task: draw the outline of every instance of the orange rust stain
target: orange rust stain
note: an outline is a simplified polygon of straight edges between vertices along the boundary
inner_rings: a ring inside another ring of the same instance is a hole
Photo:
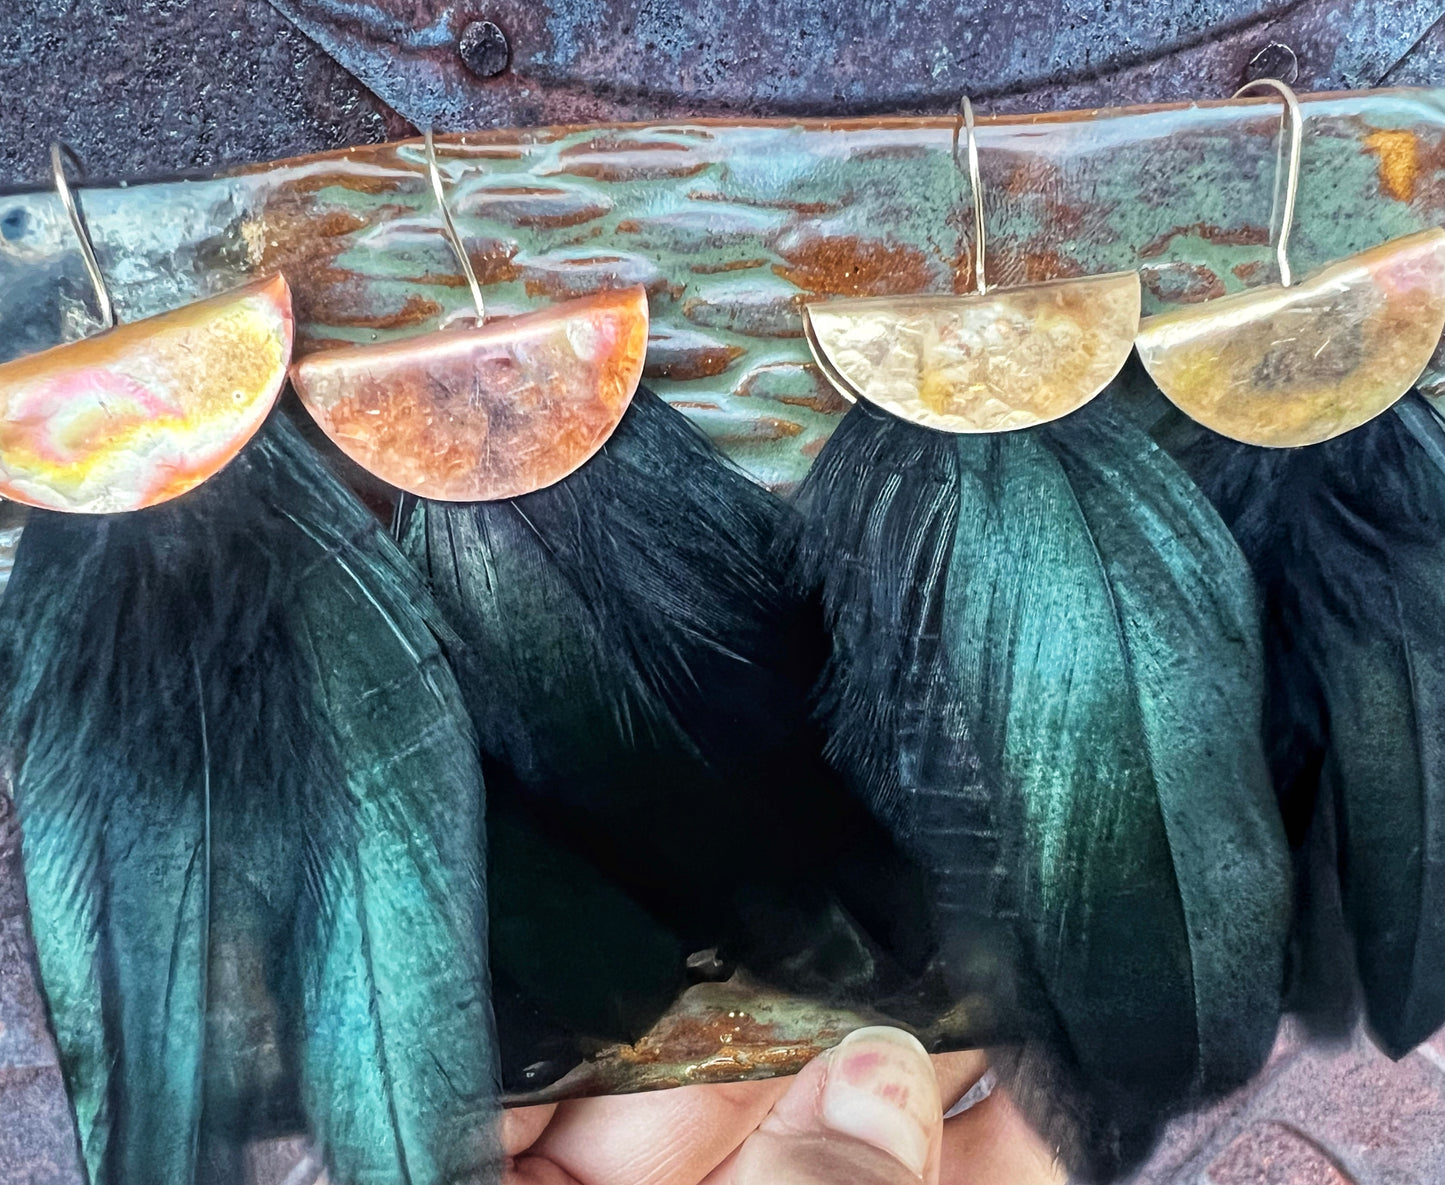
[[[499,241],[493,241],[487,244],[473,247],[467,253],[481,285],[490,285],[511,282],[517,279],[520,273],[513,261],[517,251],[517,246]]]
[[[747,1012],[718,1012],[702,1018],[686,1016],[662,1023],[632,1046],[619,1050],[622,1060],[632,1064],[687,1063],[708,1062],[717,1057],[732,1063],[728,1076],[735,1073],[739,1061],[760,1067],[786,1065],[808,1060],[822,1050],[814,1042],[789,1042],[780,1040],[773,1025],[758,1021]]]
[[[1138,253],[1141,258],[1155,258],[1163,254],[1173,240],[1180,236],[1193,236],[1214,244],[1234,246],[1245,246],[1268,245],[1270,241],[1270,230],[1265,227],[1248,226],[1239,228],[1225,228],[1202,222],[1175,227],[1141,247]]]
[[[642,224],[640,220],[636,219],[624,219],[618,221],[615,228],[617,232],[630,234],[642,232]]]
[[[323,189],[333,187],[370,195],[394,193],[410,187],[412,183],[408,178],[337,172],[305,172],[286,185],[292,193],[311,195]]]
[[[724,432],[712,437],[714,442],[722,446],[736,446],[783,440],[800,435],[803,431],[803,425],[795,422],[771,417],[759,417],[749,421],[746,429],[733,433]]]
[[[1232,273],[1243,282],[1250,283],[1254,281],[1261,271],[1265,270],[1265,264],[1260,261],[1247,261],[1234,265],[1231,269]]]
[[[775,402],[788,406],[803,407],[821,414],[832,415],[840,415],[845,413],[852,404],[829,384],[811,396],[781,395],[771,397]]]
[[[770,262],[765,258],[752,258],[750,259],[732,260],[715,264],[697,263],[691,264],[689,269],[692,273],[702,275],[715,274],[750,269],[765,266]]]
[[[563,173],[605,181],[622,181],[640,177],[683,178],[699,174],[711,166],[711,161],[697,158],[688,148],[669,143],[606,136],[596,138],[562,149],[558,154]],[[653,162],[641,163],[636,158],[636,154],[655,154]]]
[[[695,296],[682,302],[681,311],[685,319],[706,328],[722,327],[749,337],[760,338],[789,339],[802,337],[801,308],[805,300],[805,293],[796,293],[790,296],[749,304],[738,301],[722,301],[715,303]]]
[[[1196,303],[1226,295],[1225,286],[1216,273],[1203,265],[1173,264],[1164,268],[1146,267],[1140,269],[1140,280],[1144,287],[1158,298],[1168,303]]]
[[[988,270],[990,277],[996,276],[1010,283],[1035,284],[1057,279],[1078,278],[1086,273],[1077,260],[1064,256],[1055,249],[1030,250],[1026,245],[1018,248],[1005,247],[996,251],[990,250]]]
[[[684,381],[715,376],[724,372],[735,360],[746,352],[741,346],[717,344],[691,349],[670,348],[665,350],[666,357],[646,365],[643,372],[645,377]]]
[[[825,237],[815,236],[805,239],[796,246],[780,252],[786,262],[772,266],[774,272],[804,291],[822,295],[855,296],[912,294],[926,289],[932,278],[927,259],[921,251],[910,246],[844,236]]]
[[[1001,187],[1006,193],[1015,196],[1052,194],[1065,191],[1066,187],[1063,182],[1063,173],[1059,166],[1041,157],[1020,155],[1009,170]],[[990,188],[987,176],[984,180],[985,193]]]
[[[383,329],[397,329],[422,323],[438,316],[444,310],[438,302],[413,294],[406,298],[401,309],[394,312],[371,315],[351,314],[347,316],[328,319],[330,324],[358,328]]]
[[[1407,202],[1413,199],[1421,166],[1419,139],[1414,132],[1406,129],[1382,129],[1369,133],[1364,140],[1365,151],[1377,154],[1380,187],[1383,193],[1394,199]]]
[[[798,202],[783,200],[763,199],[711,191],[693,190],[686,195],[690,200],[713,202],[765,209],[781,209],[790,211],[805,217],[813,217],[834,211],[841,208],[839,203],[821,202]]]
[[[837,415],[844,413],[851,405],[823,376],[820,370],[813,364],[785,363],[773,363],[759,366],[746,375],[733,394],[740,398],[756,398],[789,406],[803,407],[822,414]],[[805,394],[789,394],[758,391],[759,386],[771,378],[805,369],[813,385],[813,392]]]
[[[689,150],[669,142],[653,140],[642,140],[620,136],[602,135],[561,149],[557,154],[559,158],[589,155],[599,152],[663,152],[679,154],[685,153]]]
[[[514,225],[538,229],[563,228],[580,225],[591,221],[609,212],[611,204],[595,201],[580,201],[568,208],[546,209],[547,201],[561,191],[536,187],[519,186],[490,188],[485,192],[487,201],[500,198],[511,206],[504,217]],[[521,203],[507,203],[506,198],[537,199],[535,211],[518,208]]]

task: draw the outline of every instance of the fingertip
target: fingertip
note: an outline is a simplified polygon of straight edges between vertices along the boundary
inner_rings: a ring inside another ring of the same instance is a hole
[[[943,1119],[937,1076],[925,1049],[914,1036],[896,1028],[870,1027],[851,1032],[831,1053],[823,1066],[823,1080],[819,1094],[819,1120],[826,1129],[888,1153],[920,1181],[936,1171]]]

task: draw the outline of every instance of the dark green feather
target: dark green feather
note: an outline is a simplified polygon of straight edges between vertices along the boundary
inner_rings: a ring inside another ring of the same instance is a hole
[[[1013,921],[1021,947],[1017,980],[1025,1042],[1001,1058],[1021,1102],[1081,1173],[1109,1177],[1140,1158],[1171,1109],[1238,1084],[1264,1061],[1277,1019],[1288,897],[1287,861],[1261,749],[1262,654],[1247,568],[1217,516],[1179,470],[1141,431],[1100,405],[1045,429],[988,437],[947,437],[891,421],[863,407],[849,414],[802,488],[804,576],[820,582],[834,635],[834,661],[822,702],[834,758],[861,794],[899,827],[935,874],[942,940],[985,910]],[[1001,886],[988,879],[991,851],[1007,875]],[[974,787],[984,788],[992,807],[981,815]]]
[[[239,1171],[241,1140],[308,1127],[323,1148],[335,1185],[490,1180],[497,1171],[493,1040],[486,988],[481,781],[472,736],[454,682],[425,619],[426,596],[395,548],[282,419],[275,419],[225,471],[191,494],[153,510],[103,517],[31,514],[0,611],[0,733],[9,752],[41,972],[90,1176],[95,1185],[172,1185],[229,1180]]]
[[[1408,396],[1393,411],[1335,440],[1303,450],[1271,451],[1206,437],[1183,453],[1237,534],[1265,589],[1267,634],[1274,660],[1271,684],[1274,767],[1281,803],[1299,854],[1303,914],[1298,927],[1294,995],[1318,1025],[1338,1031],[1347,1023],[1352,987],[1342,967],[1349,954],[1334,937],[1333,911],[1342,905],[1370,1029],[1385,1051],[1401,1057],[1445,1023],[1445,605],[1445,429],[1419,396]]]
[[[804,707],[805,672],[816,659],[800,607],[783,588],[770,551],[784,505],[730,466],[686,419],[644,388],[602,450],[582,468],[552,487],[508,501],[470,504],[418,503],[406,528],[404,547],[425,574],[462,644],[453,655],[481,744],[493,807],[529,827],[530,841],[575,864],[555,883],[529,876],[526,891],[499,884],[498,900],[517,912],[500,917],[492,953],[497,969],[530,991],[537,1007],[580,1039],[636,1039],[671,999],[686,954],[718,946],[726,959],[797,990],[835,997],[873,978],[874,961],[828,891],[839,861],[868,842],[866,819],[826,777]],[[581,912],[567,887],[578,875],[621,891],[610,908],[597,894]],[[570,985],[555,983],[558,962],[570,968]],[[678,953],[669,969],[658,958],[670,948]],[[599,925],[616,941],[596,942]]]

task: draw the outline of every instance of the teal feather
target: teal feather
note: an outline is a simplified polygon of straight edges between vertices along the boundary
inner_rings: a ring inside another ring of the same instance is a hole
[[[275,419],[224,472],[187,496],[152,510],[107,517],[32,514],[0,610],[0,733],[9,749],[41,975],[93,1185],[174,1185],[235,1179],[243,1140],[307,1128],[322,1147],[335,1185],[495,1180],[495,1057],[486,982],[481,776],[458,690],[429,625],[426,595],[392,543],[283,420]]]
[[[1265,594],[1267,636],[1272,650],[1271,711],[1276,788],[1296,846],[1302,892],[1291,995],[1316,1028],[1337,1032],[1347,1028],[1359,993],[1372,1034],[1385,1051],[1400,1058],[1445,1024],[1445,726],[1445,567],[1445,429],[1424,399],[1410,394],[1389,413],[1333,441],[1299,450],[1264,450],[1206,436],[1182,454],[1214,498],[1253,564]],[[1354,955],[1336,933],[1341,923],[1353,941]]]
[[[997,436],[949,437],[904,425],[861,406],[849,415],[804,484],[803,576],[820,585],[834,635],[834,662],[821,699],[833,758],[857,790],[897,826],[935,875],[941,947],[968,917],[990,912],[1016,926],[1016,986],[1023,1040],[999,1055],[1019,1101],[1080,1174],[1108,1178],[1140,1159],[1170,1111],[1240,1083],[1265,1060],[1277,1020],[1289,906],[1288,860],[1261,746],[1263,674],[1258,622],[1247,567],[1220,520],[1175,464],[1126,420],[1098,404],[1052,427]],[[992,805],[982,817],[969,786],[983,786]],[[916,509],[892,508],[901,489]],[[990,852],[1004,876],[989,882]]]
[[[820,762],[805,706],[806,673],[817,659],[801,608],[784,589],[770,549],[787,508],[729,464],[683,416],[643,388],[600,453],[556,485],[507,501],[468,504],[416,503],[405,528],[404,547],[424,573],[462,643],[452,653],[482,746],[492,811],[503,812],[565,876],[498,884],[494,963],[574,1043],[635,1039],[655,1021],[678,988],[687,955],[717,947],[725,961],[793,989],[833,999],[876,982],[874,958],[830,891],[839,864],[878,838],[861,812],[837,790]],[[601,888],[581,911],[568,885],[589,882]],[[506,1049],[509,1087],[518,1069],[533,1059]],[[570,960],[570,984],[558,984],[555,969]],[[858,876],[856,889],[888,874],[876,863],[877,874]]]

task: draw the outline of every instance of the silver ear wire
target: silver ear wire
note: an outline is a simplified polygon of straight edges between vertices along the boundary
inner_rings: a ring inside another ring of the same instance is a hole
[[[964,96],[960,101],[960,122],[966,136],[967,171],[969,178],[974,211],[975,235],[974,278],[976,293],[981,295],[987,292],[985,265],[986,237],[980,168],[972,105],[968,97]],[[953,150],[954,162],[958,164],[959,125],[955,124]]]
[[[87,227],[65,174],[64,156],[69,155],[79,171],[84,172],[78,158],[72,150],[59,142],[52,142],[50,152],[55,188],[80,245],[83,261],[94,289],[103,330],[109,330],[117,324],[113,303],[98,262]]]
[[[1285,289],[1292,285],[1292,275],[1287,255],[1299,183],[1303,117],[1295,92],[1284,82],[1271,78],[1260,78],[1241,87],[1232,97],[1237,98],[1254,88],[1265,87],[1278,91],[1284,99],[1286,106],[1286,125],[1288,136],[1288,151],[1286,185],[1277,255],[1281,284]]]
[[[484,302],[480,285],[461,237],[456,227],[446,200],[436,153],[432,128],[424,129],[424,143],[429,177],[443,221],[445,234],[458,260],[468,284],[475,309],[477,325],[484,322]]]

